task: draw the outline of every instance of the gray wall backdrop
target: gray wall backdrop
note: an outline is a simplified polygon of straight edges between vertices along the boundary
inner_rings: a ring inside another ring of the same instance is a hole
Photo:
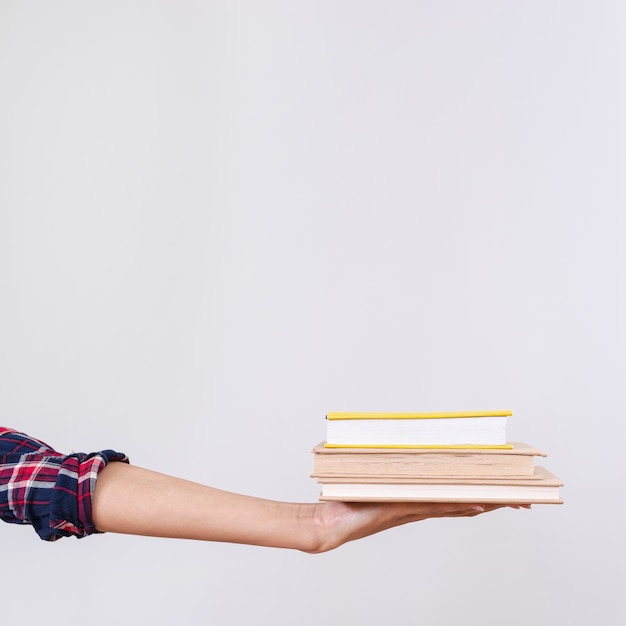
[[[263,548],[106,535],[45,545],[30,529],[0,525],[2,623],[39,624],[42,614],[69,621],[86,614],[91,624],[242,624],[617,624],[623,622],[624,549],[616,545],[626,521],[624,500],[626,189],[626,8],[622,2],[596,1],[341,1],[331,2],[0,2],[0,422],[38,436],[65,451],[115,447],[128,453],[134,463],[229,489],[269,498],[314,501],[319,491],[310,476],[310,448],[324,437],[324,414],[330,410],[434,410],[512,408],[510,436],[547,450],[547,466],[566,481],[565,505],[501,511],[474,519],[429,521],[394,530],[319,556]]]

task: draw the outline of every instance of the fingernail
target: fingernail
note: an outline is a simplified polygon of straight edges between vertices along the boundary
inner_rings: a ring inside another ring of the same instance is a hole
[[[484,512],[485,510],[483,506],[477,505],[475,505],[470,508],[473,510],[475,510],[480,512]]]

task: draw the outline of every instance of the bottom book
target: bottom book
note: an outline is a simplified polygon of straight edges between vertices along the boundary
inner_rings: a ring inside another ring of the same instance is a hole
[[[469,479],[438,479],[414,481],[407,480],[387,481],[348,479],[337,478],[320,481],[322,491],[319,499],[349,502],[364,502],[371,501],[388,502],[401,501],[490,503],[505,504],[562,504],[559,489],[564,483],[544,468],[536,467],[534,476],[523,479],[497,479],[493,480]]]

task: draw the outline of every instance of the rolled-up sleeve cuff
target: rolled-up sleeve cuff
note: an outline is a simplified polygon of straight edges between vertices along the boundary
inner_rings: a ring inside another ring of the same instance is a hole
[[[80,538],[98,532],[92,518],[92,501],[99,472],[110,462],[129,462],[125,454],[111,450],[88,453],[61,454],[43,442],[11,429],[0,427],[0,519],[9,523],[30,524],[43,540],[54,541],[62,537],[73,536]]]
[[[109,449],[95,453],[88,454],[78,453],[64,457],[59,469],[56,482],[50,496],[48,525],[34,528],[43,540],[54,540],[63,536],[74,536],[81,538],[98,532],[92,519],[92,501],[99,472],[110,462],[128,462],[127,456]]]

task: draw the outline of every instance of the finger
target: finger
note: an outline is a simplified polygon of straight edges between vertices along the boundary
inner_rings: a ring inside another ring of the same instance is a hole
[[[495,504],[469,503],[460,503],[433,503],[429,505],[427,511],[430,516],[444,516],[457,515],[478,514],[504,506],[504,505]]]
[[[474,516],[479,515],[482,513],[490,512],[496,510],[500,508],[504,508],[508,505],[502,504],[483,504],[481,505],[475,505],[472,507],[463,511],[450,515],[450,517],[455,516],[453,517]]]

